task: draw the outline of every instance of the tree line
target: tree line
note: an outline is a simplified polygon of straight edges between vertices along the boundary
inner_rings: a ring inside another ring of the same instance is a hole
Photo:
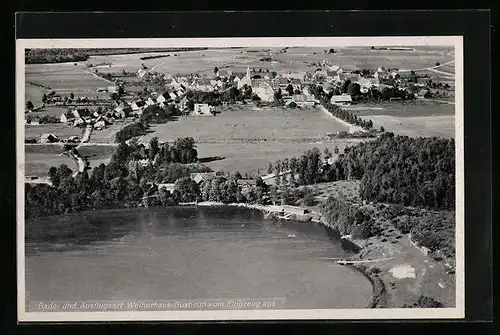
[[[51,167],[48,172],[52,186],[41,184],[26,184],[26,204],[25,209],[27,218],[39,216],[54,215],[69,213],[92,209],[101,209],[121,207],[125,205],[136,205],[140,203],[150,204],[155,202],[159,198],[162,204],[176,204],[185,198],[181,189],[166,193],[157,187],[158,183],[172,182],[190,176],[191,173],[212,171],[207,167],[197,163],[197,152],[192,138],[179,138],[171,144],[158,142],[157,138],[152,138],[147,146],[132,140],[131,144],[121,143],[113,155],[108,165],[102,164],[94,168],[91,172],[85,171],[73,177],[73,171],[67,166],[63,164],[58,167]]]
[[[453,210],[455,205],[455,144],[453,139],[448,139],[435,137],[427,138],[413,138],[406,136],[396,136],[392,133],[385,133],[376,140],[359,143],[354,146],[345,148],[342,154],[337,147],[333,150],[339,157],[334,161],[328,164],[327,159],[331,157],[331,152],[326,150],[322,159],[320,150],[316,148],[309,149],[301,156],[277,161],[269,164],[268,173],[273,173],[278,176],[276,180],[277,186],[284,182],[291,186],[302,185],[309,185],[321,182],[328,182],[342,180],[360,180],[360,198],[369,201],[392,203],[407,206],[422,207],[441,210]]]

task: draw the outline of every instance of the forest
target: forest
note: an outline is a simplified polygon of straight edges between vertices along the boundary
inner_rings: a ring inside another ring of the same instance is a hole
[[[292,185],[309,185],[321,182],[330,182],[340,180],[360,180],[360,196],[362,200],[389,203],[440,210],[453,210],[455,206],[455,144],[453,139],[448,139],[435,137],[429,138],[413,138],[405,136],[396,136],[392,133],[385,133],[375,140],[360,143],[354,146],[346,148],[343,153],[339,153],[337,148],[333,151],[339,154],[337,159],[331,164],[326,163],[326,159],[332,155],[327,149],[322,160],[320,149],[315,148],[308,150],[301,156],[269,163],[268,173],[274,173],[278,175],[287,172],[293,172],[277,178],[278,185],[284,181]]]
[[[41,216],[63,214],[96,208],[101,209],[120,207],[126,205],[142,203],[143,200],[153,202],[155,198],[163,199],[163,204],[176,204],[183,199],[184,190],[180,189],[171,194],[159,193],[155,183],[164,182],[172,182],[196,172],[210,172],[209,168],[197,163],[197,152],[192,138],[178,138],[173,144],[159,143],[157,138],[152,138],[148,146],[133,141],[129,144],[121,143],[112,157],[108,165],[102,164],[96,167],[89,173],[85,171],[73,177],[73,171],[66,165],[50,168],[48,174],[53,186],[42,184],[34,185],[26,184],[26,202],[25,209],[27,218]],[[144,159],[148,164],[139,163]]]

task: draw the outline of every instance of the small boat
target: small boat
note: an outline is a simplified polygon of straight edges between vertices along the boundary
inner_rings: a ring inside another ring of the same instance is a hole
[[[297,236],[294,234],[288,234],[287,237],[289,238],[293,238]]]

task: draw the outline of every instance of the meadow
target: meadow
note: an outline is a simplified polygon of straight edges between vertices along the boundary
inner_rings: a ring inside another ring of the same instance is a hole
[[[62,95],[68,95],[73,92],[76,97],[109,97],[108,93],[96,93],[98,87],[106,87],[115,85],[87,71],[85,63],[79,62],[77,63],[43,64],[27,64],[25,67],[26,96],[32,95],[35,101],[32,101],[35,106],[41,104],[41,93],[34,94],[35,89],[28,83],[34,83],[51,89]],[[41,92],[41,87],[37,89]]]
[[[87,62],[89,64],[112,63],[108,65],[98,67],[100,72],[137,71],[143,64],[156,72],[174,74],[205,73],[209,75],[215,66],[219,68],[236,72],[244,72],[247,67],[273,71],[296,71],[300,72],[317,68],[313,64],[324,60],[351,70],[358,69],[375,69],[380,66],[384,67],[405,69],[418,68],[424,68],[434,66],[436,62],[444,63],[454,59],[450,48],[431,48],[417,47],[417,51],[413,52],[403,51],[372,50],[368,47],[353,47],[336,49],[337,53],[327,54],[323,53],[326,48],[291,47],[284,53],[278,53],[282,48],[262,48],[214,49],[180,52],[171,52],[169,57],[154,59],[141,60],[140,58],[155,55],[151,53],[91,56]],[[271,61],[260,61],[264,57],[271,57]]]
[[[34,138],[39,140],[41,135],[47,133],[52,133],[56,135],[61,138],[64,138],[74,136],[78,136],[80,137],[83,133],[84,129],[67,125],[62,123],[57,123],[53,124],[29,125],[24,125],[25,134],[25,138]]]
[[[455,136],[455,106],[451,104],[438,103],[432,102],[417,102],[411,103],[392,103],[373,105],[369,104],[357,105],[347,109],[357,116],[371,119],[377,128],[383,126],[386,131],[390,131],[395,133],[414,137],[425,136],[438,136],[452,138]]]
[[[264,174],[270,161],[301,155],[304,151],[313,147],[318,147],[321,151],[328,147],[332,152],[336,144],[341,150],[345,145],[346,141],[333,141],[324,139],[324,135],[347,129],[346,126],[333,119],[320,110],[314,108],[304,109],[260,108],[246,107],[226,109],[215,117],[209,116],[192,116],[182,117],[175,121],[153,126],[151,133],[142,137],[141,141],[148,141],[151,137],[156,136],[162,141],[172,141],[180,137],[190,136],[196,139],[199,159],[221,156],[226,158],[204,163],[215,170],[237,171],[250,173],[259,171]]]

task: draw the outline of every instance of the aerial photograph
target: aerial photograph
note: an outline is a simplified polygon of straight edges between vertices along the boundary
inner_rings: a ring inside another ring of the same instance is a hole
[[[25,303],[27,312],[90,310],[145,310],[144,302],[170,301],[169,310],[204,309],[297,309],[448,308],[456,307],[455,78],[455,51],[453,46],[368,45],[364,46],[290,47],[69,48],[25,49],[24,80],[24,131],[24,253]],[[81,304],[101,301],[132,302],[122,306]]]

